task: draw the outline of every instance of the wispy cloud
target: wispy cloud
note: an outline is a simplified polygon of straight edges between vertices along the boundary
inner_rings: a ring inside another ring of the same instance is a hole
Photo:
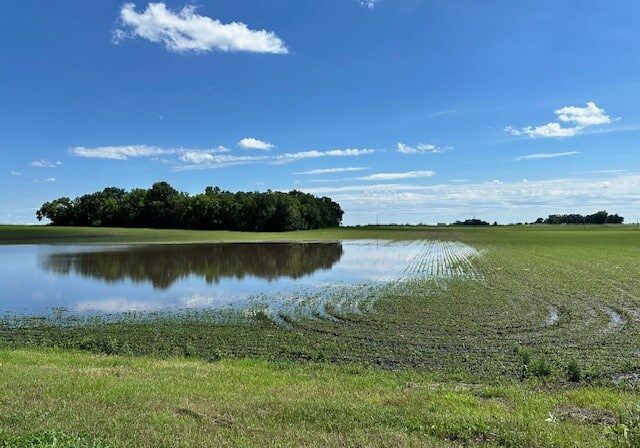
[[[348,214],[370,214],[379,211],[385,213],[402,213],[408,210],[421,210],[425,213],[447,216],[469,213],[469,210],[486,210],[490,217],[516,213],[520,217],[528,213],[543,215],[547,212],[593,209],[600,207],[615,208],[618,213],[631,205],[635,207],[639,205],[637,192],[640,191],[640,174],[624,174],[594,178],[566,178],[543,180],[501,181],[497,182],[493,181],[466,183],[447,183],[431,185],[387,183],[336,186],[330,185],[306,188],[301,188],[302,191],[314,194],[326,194],[339,203]]]
[[[593,102],[588,102],[585,107],[571,106],[565,106],[554,111],[559,122],[551,122],[543,125],[533,126],[527,126],[520,128],[512,126],[506,126],[503,130],[507,133],[516,136],[526,136],[530,138],[556,138],[571,137],[582,133],[589,127],[607,124],[611,123],[611,118],[600,108]],[[563,123],[569,126],[564,128]]]
[[[54,177],[49,177],[47,178],[42,179],[34,178],[33,181],[35,183],[52,183],[57,181],[58,180]]]
[[[22,172],[13,170],[10,170],[10,174],[13,176],[22,176],[23,174]]]
[[[243,139],[238,142],[238,146],[244,149],[266,150],[267,151],[272,149],[276,146],[268,142],[254,138],[249,137]]]
[[[201,158],[204,161],[213,154],[217,154],[230,152],[230,149],[220,146],[210,149],[174,148],[165,148],[157,146],[145,145],[124,145],[122,146],[105,146],[89,148],[85,147],[75,147],[69,148],[68,152],[75,156],[84,158],[118,160],[127,160],[133,158],[143,158],[156,157],[164,155],[178,154],[182,160]]]
[[[58,161],[36,160],[38,161],[33,161],[29,163],[29,166],[39,168],[56,168],[62,166],[63,164],[62,162]]]
[[[566,151],[568,152],[548,153],[536,153],[518,157],[517,156],[515,160],[519,161],[523,160],[542,159],[555,158],[562,157],[571,156],[579,154],[579,151]]]
[[[265,163],[277,165],[289,163],[301,160],[310,159],[336,157],[356,157],[371,154],[376,151],[372,149],[333,149],[335,150],[319,151],[315,150],[273,155],[251,156],[243,156],[221,155],[203,158],[201,163],[194,163],[187,165],[176,166],[172,169],[179,171],[191,170],[214,169],[241,164],[254,163]]]
[[[397,152],[408,155],[411,154],[433,154],[442,153],[453,148],[451,147],[444,147],[438,146],[434,144],[427,144],[419,143],[415,146],[411,146],[403,143],[397,143]]]
[[[339,168],[335,168],[317,169],[305,171],[290,173],[296,175],[310,175],[329,174],[347,172],[352,172],[365,170],[370,168],[366,167],[341,167]]]
[[[119,160],[126,160],[130,158],[151,157],[167,154],[167,150],[156,146],[140,145],[126,145],[124,146],[106,146],[90,148],[84,147],[73,147],[68,150],[70,154],[80,157],[88,158]]]
[[[338,149],[323,151],[315,150],[281,154],[273,157],[273,164],[280,164],[292,162],[298,160],[331,157],[356,157],[373,154],[376,151],[372,149],[360,149],[351,148],[347,149]]]
[[[602,169],[600,170],[583,171],[582,174],[619,174],[627,172],[627,170],[617,169]]]
[[[441,116],[448,115],[456,113],[456,111],[454,110],[444,110],[442,111],[437,111],[431,114],[430,117],[432,118],[436,118]]]
[[[180,161],[188,163],[185,165],[175,165],[170,169],[173,171],[182,171],[201,170],[222,168],[232,166],[249,164],[250,163],[265,162],[269,160],[270,156],[239,156],[222,154],[218,155],[206,153],[185,153],[180,157]]]
[[[373,9],[379,1],[380,0],[356,0],[360,5],[369,9]]]
[[[226,52],[247,52],[281,54],[287,54],[288,50],[284,42],[273,32],[265,30],[252,30],[243,22],[222,23],[218,20],[197,14],[194,6],[189,5],[177,11],[169,10],[164,2],[148,3],[146,10],[138,12],[134,3],[125,3],[120,10],[120,23],[122,27],[113,32],[113,43],[119,43],[128,38],[140,38],[164,45],[167,50],[180,53],[191,52],[204,52],[216,50]]]
[[[384,173],[378,173],[367,176],[359,177],[358,180],[383,181],[394,180],[409,179],[426,178],[431,177],[435,175],[435,171],[410,171],[408,172]]]
[[[299,160],[332,157],[356,157],[375,153],[374,149],[337,149],[322,151],[314,150],[270,155],[248,156],[239,156],[227,154],[230,150],[222,145],[212,149],[176,148],[165,148],[157,146],[143,145],[123,145],[125,146],[79,147],[74,147],[67,149],[70,154],[78,157],[94,159],[115,160],[123,161],[135,158],[152,158],[171,164],[187,163],[187,165],[174,166],[174,170],[217,168],[240,164],[261,162],[273,164],[285,164]],[[174,155],[177,159],[157,159],[161,156]]]
[[[215,149],[207,150],[199,150],[195,149],[187,150],[183,150],[182,154],[179,157],[180,161],[197,164],[208,163],[215,161],[218,154],[230,152],[228,148],[221,146]]]

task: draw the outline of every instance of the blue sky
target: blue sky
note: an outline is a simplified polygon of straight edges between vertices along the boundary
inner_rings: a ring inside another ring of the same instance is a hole
[[[109,186],[144,187],[165,179],[181,190],[196,193],[213,184],[229,190],[297,189],[332,197],[344,206],[346,224],[381,222],[439,222],[475,216],[492,221],[525,221],[557,212],[590,212],[605,208],[635,222],[640,216],[640,160],[638,156],[640,80],[640,4],[632,1],[538,1],[534,2],[451,0],[271,0],[218,0],[143,2],[65,0],[57,2],[25,0],[4,4],[0,24],[0,222],[35,222],[35,211],[43,201],[64,195],[73,197]]]

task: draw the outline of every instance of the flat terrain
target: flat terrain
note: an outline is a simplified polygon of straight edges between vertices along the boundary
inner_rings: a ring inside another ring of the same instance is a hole
[[[617,423],[637,403],[640,368],[640,229],[632,227],[572,227],[426,228],[410,227],[350,228],[276,234],[0,226],[0,242],[31,244],[107,243],[169,243],[229,241],[376,239],[433,239],[465,242],[481,251],[474,263],[480,280],[415,280],[398,283],[378,293],[370,310],[348,316],[327,309],[331,316],[299,319],[282,316],[278,323],[261,315],[222,323],[212,315],[186,315],[78,325],[42,321],[6,322],[0,328],[0,343],[7,348],[0,357],[2,397],[0,404],[0,438],[21,446],[66,446],[28,444],[31,437],[85,438],[80,446],[199,446],[194,440],[228,441],[232,445],[353,445],[604,446],[613,441]],[[136,431],[125,431],[126,415],[144,415]],[[611,446],[631,446],[633,431]],[[141,384],[145,385],[131,400],[125,399]],[[34,436],[34,427],[46,432]],[[78,349],[100,355],[81,354]]]
[[[423,374],[412,372],[393,373],[353,366],[343,367],[321,364],[274,363],[251,360],[223,360],[211,363],[187,359],[164,360],[117,356],[104,356],[57,350],[2,350],[0,354],[0,446],[22,447],[43,446],[49,447],[270,446],[422,446],[449,447],[466,445],[491,446],[510,446],[603,447],[612,440],[604,428],[619,425],[618,415],[636,398],[632,393],[589,387],[560,390],[537,390],[517,384],[489,385],[454,382],[440,383]]]

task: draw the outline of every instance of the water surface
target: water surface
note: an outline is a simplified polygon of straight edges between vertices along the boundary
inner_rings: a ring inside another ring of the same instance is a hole
[[[476,253],[474,249],[461,243],[422,241],[398,242],[368,240],[324,243],[239,243],[180,245],[129,245],[71,246],[23,245],[0,246],[0,314],[45,315],[58,308],[74,313],[90,313],[107,314],[131,311],[147,312],[151,311],[214,308],[246,309],[257,306],[267,306],[272,310],[310,303],[319,311],[327,301],[340,297],[339,303],[357,305],[363,294],[345,294],[346,289],[362,291],[376,286],[418,277],[444,278],[475,275],[471,259]]]

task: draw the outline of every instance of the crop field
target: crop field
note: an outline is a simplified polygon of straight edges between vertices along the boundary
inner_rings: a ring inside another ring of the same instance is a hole
[[[0,344],[6,349],[0,358],[0,368],[31,369],[24,386],[36,384],[49,400],[62,400],[69,406],[88,406],[43,385],[43,377],[58,381],[66,375],[65,356],[91,371],[106,362],[126,364],[124,378],[146,378],[161,387],[160,373],[144,373],[146,365],[158,363],[178,376],[187,363],[206,376],[207,368],[230,375],[261,375],[285,369],[277,385],[258,382],[262,395],[282,391],[277,399],[287,403],[253,402],[272,428],[277,425],[291,447],[300,441],[292,429],[299,425],[298,437],[313,436],[318,446],[383,445],[496,446],[634,446],[632,422],[627,436],[614,437],[621,414],[632,411],[640,389],[640,229],[636,227],[531,226],[468,229],[403,227],[353,228],[268,235],[268,239],[288,241],[355,240],[426,241],[409,261],[401,279],[367,292],[367,306],[348,309],[336,305],[349,302],[349,288],[320,314],[302,317],[256,313],[221,320],[214,312],[186,312],[173,315],[130,315],[115,322],[24,319],[5,319],[0,327]],[[223,396],[205,397],[200,389],[184,393],[195,401],[184,404],[175,396],[176,408],[193,409],[182,413],[163,407],[148,397],[136,395],[138,401],[163,408],[152,419],[193,431],[194,420],[209,419],[238,422],[255,430],[257,423],[235,401],[214,412]],[[142,230],[102,229],[0,228],[0,240],[6,243],[80,243],[95,239],[105,243],[134,242]],[[262,241],[265,235],[210,232],[146,231],[144,242]],[[46,404],[23,390],[13,398],[3,369],[3,400],[0,404],[0,424],[9,406],[26,398],[35,401],[33,414],[24,409],[5,437],[21,437],[28,433],[24,422],[37,421]],[[334,395],[341,386],[322,392],[309,383],[299,390],[314,405],[306,416],[287,377],[302,374],[316,379],[325,376],[345,386],[343,398]],[[270,439],[264,434],[241,431],[235,425],[222,425],[214,437],[232,436],[235,445]],[[115,387],[114,373],[81,376],[83,386],[93,390],[101,384]],[[67,434],[72,426],[65,424],[60,410],[55,412],[48,429]],[[85,423],[83,432],[104,436],[112,444],[120,423],[94,434]],[[171,435],[157,433],[152,439],[174,447]],[[380,414],[358,407],[372,399]],[[365,431],[349,441],[345,435],[358,426]],[[123,403],[101,397],[117,409]],[[43,367],[40,357],[52,363],[50,368]],[[385,434],[376,444],[372,434]]]
[[[397,281],[378,291],[370,311],[343,315],[328,305],[328,316],[301,320],[287,319],[284,326],[259,313],[254,319],[218,325],[209,313],[188,313],[151,319],[135,319],[109,325],[60,327],[47,322],[17,328],[5,326],[0,333],[5,342],[17,346],[38,344],[83,348],[120,353],[178,355],[191,352],[204,358],[217,354],[236,357],[254,356],[278,360],[326,360],[340,363],[363,362],[388,368],[408,367],[485,376],[519,376],[522,369],[522,350],[531,354],[532,362],[549,362],[553,374],[561,375],[563,365],[574,359],[590,377],[605,379],[632,375],[640,366],[640,283],[638,277],[640,262],[640,230],[631,227],[583,228],[537,228],[459,229],[343,229],[332,231],[270,235],[284,240],[349,238],[361,239],[374,234],[378,239],[439,240],[463,243],[470,249],[459,250],[456,243],[425,245],[407,265],[406,281]],[[446,282],[412,273],[437,272],[445,264],[470,275],[449,277]],[[426,257],[428,250],[441,252],[439,257]],[[421,258],[430,260],[431,265],[423,266]],[[241,234],[249,239],[261,236]],[[450,257],[453,262],[438,262]]]

